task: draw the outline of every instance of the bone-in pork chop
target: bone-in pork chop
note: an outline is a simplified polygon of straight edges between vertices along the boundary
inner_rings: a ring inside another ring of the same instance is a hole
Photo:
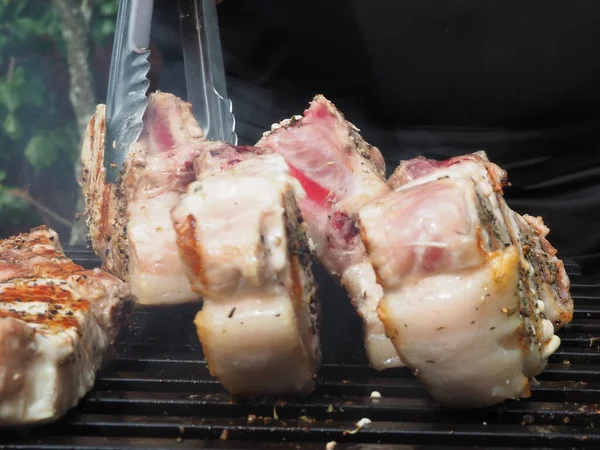
[[[199,296],[191,289],[177,252],[176,239],[170,216],[171,209],[177,205],[181,194],[185,192],[187,185],[195,179],[192,161],[201,153],[203,132],[193,117],[190,104],[170,94],[157,92],[150,94],[148,108],[144,117],[144,131],[127,156],[119,183],[115,185],[106,182],[103,164],[105,139],[105,105],[99,105],[88,126],[82,150],[82,176],[80,182],[83,188],[92,245],[107,270],[129,283],[133,293],[141,304],[174,304],[199,301]]]
[[[559,347],[560,339],[554,333],[553,321],[558,326],[572,318],[572,301],[568,293],[568,279],[562,265],[548,248],[544,230],[536,230],[507,206],[501,193],[507,175],[481,153],[447,161],[429,163],[421,158],[403,163],[390,180],[394,191],[362,208],[360,212],[359,228],[384,294],[378,309],[379,316],[402,359],[425,384],[430,394],[442,404],[457,407],[474,407],[489,406],[510,398],[529,397],[529,380],[544,370],[549,356]]]
[[[96,374],[109,348],[117,339],[129,315],[131,295],[125,283],[100,269],[85,270],[65,256],[60,245],[58,235],[52,230],[42,226],[20,235],[0,241],[0,425],[30,424],[50,421],[58,418],[77,403],[93,386]]]
[[[329,272],[339,277],[364,323],[365,345],[370,363],[375,368],[380,370],[402,364],[391,342],[385,335],[384,328],[375,311],[383,291],[377,282],[356,225],[357,213],[363,205],[389,192],[389,188],[386,183],[383,157],[377,148],[370,145],[361,137],[357,128],[347,121],[334,105],[322,96],[317,95],[302,116],[296,116],[273,126],[271,131],[266,133],[257,145],[271,148],[284,157],[290,168],[290,173],[302,184],[307,196],[298,201],[302,215],[308,224],[308,236],[312,241],[316,255]]]
[[[314,389],[316,373],[321,361],[317,318],[319,309],[316,297],[305,225],[295,202],[304,196],[302,188],[290,174],[285,159],[269,150],[250,147],[234,147],[220,142],[206,142],[203,154],[196,162],[197,181],[191,184],[172,214],[181,256],[193,289],[204,298],[203,308],[196,316],[195,322],[210,372],[232,393],[247,396],[291,394],[307,394]]]

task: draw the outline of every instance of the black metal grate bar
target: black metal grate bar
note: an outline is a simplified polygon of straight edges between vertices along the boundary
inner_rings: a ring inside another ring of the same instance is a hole
[[[0,449],[178,449],[196,448],[211,449],[279,448],[286,449],[324,449],[327,442],[337,441],[336,450],[364,449],[377,450],[399,449],[486,448],[550,448],[555,447],[600,448],[600,405],[600,286],[586,286],[575,264],[567,264],[576,304],[574,321],[560,333],[563,344],[532,388],[532,399],[510,402],[483,410],[456,411],[443,408],[430,400],[423,386],[405,368],[379,373],[368,367],[360,343],[358,321],[344,299],[324,301],[324,362],[316,391],[307,398],[268,399],[246,402],[236,401],[209,375],[192,322],[198,305],[187,305],[166,310],[142,308],[136,312],[129,336],[120,344],[118,356],[98,375],[95,389],[59,423],[15,431],[0,430]],[[86,250],[71,249],[70,256],[86,267],[98,265],[95,257]],[[354,434],[346,433],[364,416],[373,422]],[[348,316],[343,333],[335,329],[342,313]],[[381,393],[381,399],[370,399],[373,390]]]

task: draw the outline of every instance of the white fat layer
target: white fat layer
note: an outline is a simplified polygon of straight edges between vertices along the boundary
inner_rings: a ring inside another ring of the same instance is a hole
[[[168,191],[150,199],[139,201],[129,206],[130,212],[130,220],[128,226],[128,235],[130,263],[129,268],[131,289],[140,304],[175,304],[198,301],[198,295],[193,292],[185,275],[182,264],[177,252],[176,238],[170,216],[170,210],[179,203],[180,195],[177,191]]]
[[[438,275],[412,282],[399,289],[391,291],[382,299],[383,320],[404,361],[412,368],[418,368],[418,374],[432,396],[444,404],[453,406],[472,407],[495,404],[507,398],[519,398],[529,385],[521,367],[523,357],[520,342],[520,329],[522,320],[518,313],[519,298],[516,294],[518,254],[513,246],[489,260],[491,261],[479,270],[468,270],[459,273]],[[538,371],[542,370],[546,362],[538,355]]]

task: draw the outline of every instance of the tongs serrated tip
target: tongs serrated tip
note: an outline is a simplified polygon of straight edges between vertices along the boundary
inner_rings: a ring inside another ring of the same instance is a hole
[[[143,119],[148,103],[147,93],[150,83],[147,77],[151,65],[148,60],[151,22],[153,7],[153,0],[120,0],[110,70],[106,112],[106,129],[104,163],[107,181],[113,183],[118,180],[125,159],[131,147],[139,138],[143,130]]]

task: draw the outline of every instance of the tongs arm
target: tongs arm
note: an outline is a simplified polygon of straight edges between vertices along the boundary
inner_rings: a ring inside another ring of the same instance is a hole
[[[224,141],[237,145],[237,137],[235,133],[235,119],[232,113],[232,103],[227,97],[226,80],[223,62],[217,13],[215,0],[179,0],[180,18],[188,101],[193,105],[194,116],[204,131],[206,139]]]
[[[142,119],[147,107],[147,92],[150,83],[147,76],[150,66],[148,59],[153,6],[153,0],[120,0],[110,69],[106,111],[106,131],[104,164],[108,182],[116,182],[130,147],[137,141],[143,129]]]

